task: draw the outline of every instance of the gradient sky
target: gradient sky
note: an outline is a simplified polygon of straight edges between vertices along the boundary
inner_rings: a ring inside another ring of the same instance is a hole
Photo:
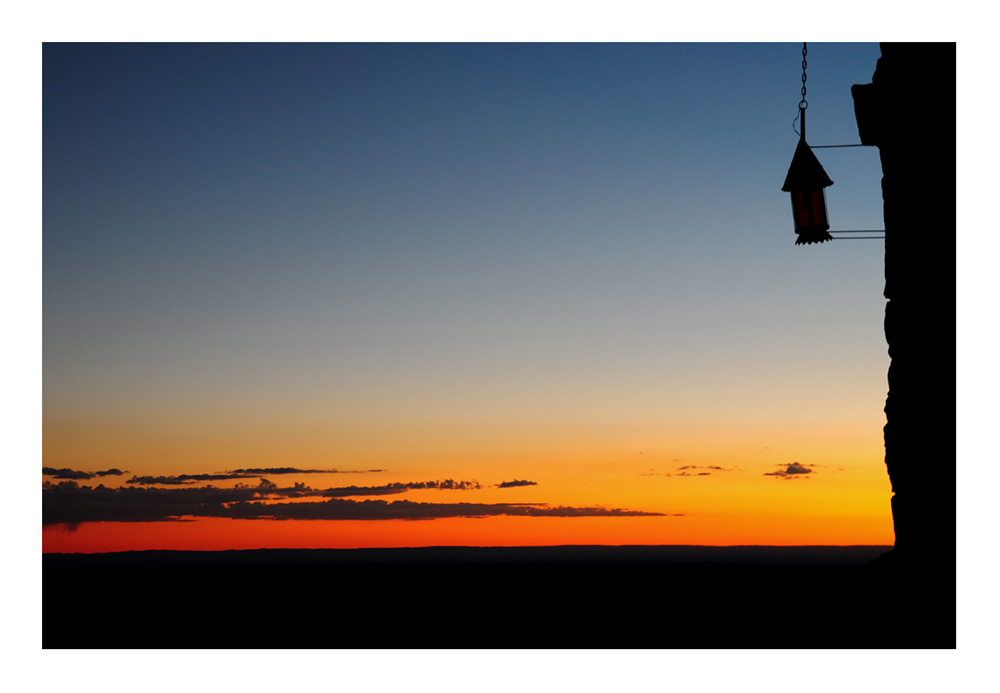
[[[78,483],[123,486],[134,476],[194,475],[249,468],[335,469],[352,474],[262,476],[281,487],[371,487],[443,480],[478,482],[474,490],[411,489],[382,500],[618,509],[645,515],[451,517],[431,520],[251,520],[208,517],[189,522],[99,522],[45,527],[42,550],[556,544],[891,544],[893,539],[882,435],[886,381],[882,242],[865,239],[795,247],[788,194],[780,191],[795,145],[802,44],[45,44],[43,56],[43,463],[53,469],[126,471]],[[879,54],[878,44],[808,44],[808,141],[813,145],[858,143],[850,85],[870,82]],[[826,191],[833,229],[883,229],[878,150],[853,148],[816,150],[834,185]],[[209,482],[228,489],[240,480]]]

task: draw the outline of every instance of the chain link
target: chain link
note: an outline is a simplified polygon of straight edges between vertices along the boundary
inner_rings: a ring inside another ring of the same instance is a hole
[[[807,94],[806,84],[807,78],[806,74],[807,62],[806,58],[807,54],[807,45],[804,41],[802,52],[803,59],[802,62],[802,70],[803,70],[801,79],[802,83],[801,92],[802,99],[799,103],[799,108],[804,109],[808,107],[808,103],[806,100],[806,92]]]

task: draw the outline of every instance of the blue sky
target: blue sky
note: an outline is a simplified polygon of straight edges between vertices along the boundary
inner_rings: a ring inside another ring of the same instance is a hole
[[[858,240],[795,248],[787,196],[779,190],[797,139],[792,127],[799,95],[801,44],[367,45],[273,45],[47,46],[44,58],[44,253],[45,407],[125,408],[232,396],[271,402],[339,389],[376,410],[405,392],[425,392],[429,410],[467,410],[471,386],[484,418],[519,408],[516,384],[550,392],[599,398],[621,387],[643,390],[642,378],[692,391],[702,384],[761,373],[800,382],[805,372],[834,381],[862,368],[877,391],[887,363],[881,329],[881,243]],[[869,81],[879,52],[875,44],[811,44],[809,55],[809,141],[819,145],[857,142],[849,85]],[[877,150],[819,150],[835,186],[827,192],[834,228],[882,228]]]

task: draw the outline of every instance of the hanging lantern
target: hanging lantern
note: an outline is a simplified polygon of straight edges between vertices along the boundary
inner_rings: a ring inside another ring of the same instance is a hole
[[[803,135],[800,139],[783,186],[782,191],[791,193],[791,203],[795,231],[798,236],[795,244],[808,244],[832,240],[832,236],[828,233],[830,226],[826,207],[825,188],[833,184],[808,145]]]
[[[791,203],[795,231],[798,236],[796,244],[810,244],[833,240],[828,231],[830,227],[826,206],[825,188],[833,184],[809,146],[806,142],[805,115],[808,104],[805,99],[806,91],[806,44],[803,48],[802,98],[799,104],[800,114],[800,138],[783,186],[782,191],[791,193]]]

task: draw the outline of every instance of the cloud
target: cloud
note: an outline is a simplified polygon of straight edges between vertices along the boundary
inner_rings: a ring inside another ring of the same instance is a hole
[[[735,468],[726,469],[720,466],[710,465],[706,466],[690,465],[687,465],[677,468],[681,473],[675,476],[709,476],[714,471],[730,472],[735,470]],[[697,474],[690,474],[685,470],[700,470],[698,469],[711,471],[698,472]]]
[[[278,488],[264,478],[257,487],[244,486],[228,489],[209,487],[157,488],[129,486],[118,488],[80,486],[73,480],[43,486],[43,525],[77,525],[84,522],[132,522],[177,521],[185,517],[219,517],[237,519],[304,520],[371,520],[400,519],[419,520],[459,517],[473,518],[503,515],[541,517],[587,517],[662,516],[666,514],[617,508],[549,506],[544,504],[421,503],[404,500],[390,502],[378,499],[354,500],[333,497],[323,501],[279,502],[265,503],[264,498],[309,496],[321,493],[297,483],[293,488]]]
[[[327,489],[317,494],[322,496],[331,498],[355,496],[392,495],[403,493],[410,490],[434,489],[443,490],[478,490],[483,487],[476,481],[455,481],[451,479],[443,480],[404,483],[397,482],[379,486],[369,486],[365,487],[353,486]]]
[[[224,504],[261,498],[260,491],[251,487],[224,489],[211,487],[172,489],[125,487],[117,488],[80,486],[73,480],[43,486],[42,525],[59,524],[73,524],[100,521],[139,522],[174,520],[182,516],[204,516],[206,508],[225,507]]]
[[[277,475],[298,474],[332,474],[355,473],[362,473],[362,470],[355,470],[343,471],[335,469],[300,469],[288,467],[281,467],[279,468],[253,468],[232,470],[225,473],[229,474],[243,476]],[[372,470],[363,470],[369,472],[380,472],[385,470],[374,469]]]
[[[74,479],[87,480],[97,476],[102,477],[110,475],[120,476],[126,473],[114,468],[105,471],[89,472],[78,471],[66,468],[58,469],[50,467],[43,467],[42,472],[43,476],[51,476],[58,479],[76,480]]]
[[[65,468],[61,469],[57,469],[49,467],[43,467],[42,470],[43,475],[47,476],[51,476],[57,479],[82,479],[84,480],[93,478],[94,474]]]
[[[422,520],[459,517],[478,518],[498,515],[544,517],[580,517],[663,516],[663,513],[592,507],[578,508],[561,506],[549,507],[543,504],[424,503],[401,500],[392,502],[372,499],[362,501],[331,499],[323,502],[279,503],[239,502],[223,509],[221,516],[239,519],[306,520],[310,519],[339,520],[378,520],[395,519]]]
[[[814,473],[813,469],[804,466],[797,462],[793,462],[785,467],[774,472],[765,473],[766,476],[774,476],[785,479],[791,479],[800,478],[805,475]]]
[[[200,482],[206,482],[258,477],[265,475],[363,473],[359,470],[347,471],[342,471],[334,469],[300,469],[288,467],[281,467],[277,468],[248,468],[208,474],[186,474],[166,476],[134,476],[125,483],[141,485],[188,485]],[[367,472],[381,472],[385,470],[374,469]]]
[[[194,484],[200,480],[219,480],[218,478],[202,479],[195,479],[194,476],[209,477],[212,475],[191,475],[169,476],[141,476],[133,475],[133,477],[127,480],[125,484],[138,485],[179,485]],[[226,479],[231,477],[222,477]]]
[[[71,489],[80,488],[79,484],[74,481],[70,481],[60,482],[58,484],[54,484],[49,481],[43,481],[43,491],[44,491],[56,488]]]
[[[516,479],[510,482],[504,481],[497,485],[498,488],[506,488],[526,486],[533,486],[537,485],[537,482],[525,480],[520,480]]]

